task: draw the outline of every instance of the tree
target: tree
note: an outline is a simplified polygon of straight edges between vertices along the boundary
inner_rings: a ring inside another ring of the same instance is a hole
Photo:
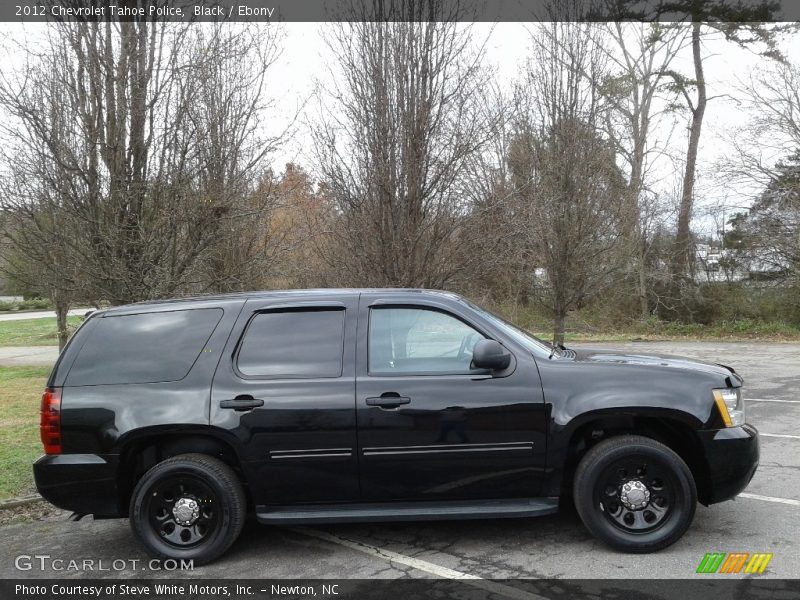
[[[330,255],[330,231],[334,218],[324,184],[316,185],[309,173],[297,164],[289,163],[275,185],[281,204],[271,215],[270,228],[276,240],[280,240],[283,250],[273,267],[274,275],[270,283],[282,287],[313,287],[327,284],[329,275],[323,257]]]
[[[73,287],[83,299],[117,304],[208,289],[238,287],[239,271],[227,272],[217,264],[233,240],[241,243],[240,224],[259,219],[269,202],[269,194],[255,194],[263,158],[273,145],[257,135],[264,75],[274,54],[273,29],[258,37],[244,30],[137,21],[99,23],[73,22],[52,25],[41,51],[29,50],[27,67],[11,73],[0,82],[0,104],[12,118],[0,126],[9,143],[3,149],[3,162],[9,169],[2,209],[29,224],[38,223],[38,233],[47,240],[58,240],[62,264],[79,265],[80,272]],[[27,230],[20,225],[5,238],[21,253],[30,253],[33,240],[14,233]],[[21,157],[39,170],[35,174],[15,166]],[[54,216],[46,220],[33,218],[43,212]],[[234,260],[247,267],[241,255]]]
[[[338,24],[328,39],[331,54],[338,65],[337,83],[331,94],[335,105],[325,109],[326,121],[319,124],[316,133],[316,155],[322,180],[326,182],[336,218],[331,230],[331,254],[323,257],[340,282],[353,285],[446,287],[477,259],[463,250],[469,241],[464,233],[464,219],[469,207],[459,191],[470,158],[487,143],[490,129],[482,117],[480,106],[484,81],[479,52],[474,51],[470,30],[439,12],[445,4],[431,0],[416,0],[400,6],[376,5],[374,14],[359,13],[354,21]],[[395,20],[404,15],[410,20]]]
[[[631,263],[636,279],[635,284],[641,318],[649,316],[647,255],[648,245],[647,235],[652,213],[645,197],[647,176],[651,155],[662,151],[652,136],[656,124],[666,110],[659,103],[664,82],[672,62],[685,43],[686,33],[685,28],[665,25],[660,23],[624,23],[618,21],[605,24],[604,29],[613,42],[608,49],[608,57],[614,66],[612,74],[602,82],[602,92],[613,108],[608,114],[608,134],[617,146],[617,153],[627,164],[628,179],[625,197],[628,204],[624,226],[626,239],[632,259]],[[602,49],[606,46],[598,41]]]
[[[777,162],[795,153],[800,146],[800,65],[785,61],[765,65],[743,85],[740,91],[744,106],[749,112],[747,122],[733,131],[726,141],[733,149],[727,160],[718,165],[734,189],[758,188],[763,189],[781,175],[781,170],[776,168]]]
[[[491,110],[501,109],[502,118],[497,122],[489,149],[473,157],[463,194],[469,200],[471,208],[466,223],[467,235],[471,242],[466,251],[483,258],[492,268],[475,268],[466,287],[470,294],[482,296],[486,302],[508,302],[526,304],[530,303],[535,268],[524,253],[519,252],[520,220],[524,218],[524,212],[516,197],[515,182],[509,163],[509,150],[515,138],[515,119],[513,103],[502,97],[498,91]]]
[[[795,276],[800,273],[800,147],[794,154],[777,164],[771,181],[746,214],[741,214],[732,220],[733,230],[726,241],[730,244],[735,244],[740,254],[744,254],[751,265],[755,265],[759,270],[781,275]]]
[[[517,234],[528,262],[541,270],[534,289],[535,298],[553,314],[553,343],[563,343],[567,314],[610,287],[612,274],[619,270],[625,217],[624,180],[618,168],[613,144],[601,136],[605,105],[595,83],[603,80],[606,59],[587,34],[588,24],[562,23],[541,24],[533,39],[534,49],[527,68],[526,79],[518,91],[518,119],[508,158],[521,213]]]
[[[703,36],[713,33],[722,34],[725,39],[743,47],[761,44],[765,56],[780,57],[776,47],[776,38],[785,28],[765,25],[776,13],[778,5],[770,0],[762,0],[752,3],[724,3],[713,0],[670,0],[659,4],[659,12],[663,15],[687,19],[691,22],[691,43],[693,66],[693,77],[687,77],[675,71],[670,72],[674,85],[674,89],[682,94],[690,114],[689,133],[681,197],[678,214],[676,235],[672,254],[671,269],[673,280],[677,283],[684,281],[687,275],[691,276],[694,260],[691,220],[694,203],[694,188],[700,140],[706,108],[709,100],[702,47]]]
[[[263,281],[271,263],[282,249],[277,235],[274,240],[268,225],[281,202],[271,172],[265,171],[264,161],[285,139],[287,131],[272,137],[263,133],[263,114],[273,107],[274,101],[267,101],[265,90],[267,73],[279,55],[279,36],[273,29],[248,25],[232,27],[226,24],[215,23],[198,27],[189,38],[188,53],[192,61],[191,78],[185,79],[186,95],[193,99],[188,108],[188,118],[195,135],[199,199],[219,206],[219,225],[213,247],[203,261],[204,289],[218,292],[251,289]]]
[[[10,110],[12,118],[0,127],[8,136],[0,151],[3,161],[0,194],[3,217],[3,271],[19,283],[50,298],[55,308],[59,345],[62,349],[68,339],[67,316],[70,305],[76,299],[87,299],[81,261],[74,251],[74,233],[87,225],[76,219],[70,209],[70,200],[77,187],[60,155],[51,156],[51,152],[67,148],[76,141],[71,126],[75,119],[55,100],[61,97],[60,83],[55,77],[40,78],[41,69],[50,69],[55,74],[70,66],[64,52],[45,53],[35,65],[26,65],[31,75],[15,91],[5,78],[0,86],[0,105]],[[27,121],[31,128],[29,132],[17,128]]]
[[[733,150],[720,166],[727,182],[739,192],[750,190],[755,198],[752,206],[739,212],[730,222],[732,227],[725,236],[726,244],[749,270],[779,278],[789,277],[795,285],[800,285],[797,277],[800,272],[800,66],[787,61],[768,64],[744,84],[741,92],[750,116],[747,123],[733,132],[728,140]]]

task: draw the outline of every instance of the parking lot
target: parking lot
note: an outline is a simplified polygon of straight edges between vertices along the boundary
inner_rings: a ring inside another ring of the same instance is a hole
[[[613,552],[592,538],[573,511],[534,519],[317,526],[305,528],[268,527],[249,522],[241,538],[225,556],[210,566],[196,568],[190,576],[209,578],[351,578],[456,577],[491,579],[522,578],[652,578],[727,577],[694,573],[706,552],[765,552],[775,554],[762,577],[800,578],[800,356],[800,344],[663,342],[590,345],[615,350],[684,355],[731,365],[746,378],[747,420],[761,431],[761,463],[753,482],[739,499],[707,508],[699,506],[691,529],[677,544],[656,554],[635,556]],[[0,577],[69,577],[126,576],[152,578],[177,576],[173,571],[152,570],[124,520],[70,522],[63,516],[56,519],[0,528]],[[94,570],[16,569],[14,559],[20,555],[45,555],[66,560],[94,560]],[[98,571],[100,559],[108,570]]]

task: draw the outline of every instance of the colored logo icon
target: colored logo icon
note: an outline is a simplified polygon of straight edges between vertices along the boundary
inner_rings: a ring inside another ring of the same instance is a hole
[[[695,573],[709,574],[713,573],[726,574],[763,574],[774,554],[770,553],[719,553],[706,553],[697,568]]]

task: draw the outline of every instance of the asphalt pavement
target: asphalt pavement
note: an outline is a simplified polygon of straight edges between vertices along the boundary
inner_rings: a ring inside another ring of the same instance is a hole
[[[724,575],[695,575],[699,563],[707,552],[762,552],[774,554],[765,573],[756,577],[800,578],[800,355],[800,344],[693,342],[591,344],[595,348],[697,357],[734,366],[746,379],[747,420],[761,431],[762,462],[750,486],[737,500],[698,509],[692,527],[681,540],[666,550],[650,555],[626,555],[611,550],[588,534],[573,510],[540,518],[478,521],[335,525],[298,528],[266,526],[251,522],[229,552],[212,565],[197,568],[186,576],[209,578],[363,578],[442,577],[497,579],[536,578],[651,578],[732,577]],[[63,514],[52,520],[0,527],[0,577],[134,577],[153,578],[182,576],[147,563],[148,558],[133,537],[126,520],[95,521],[90,518],[71,523]],[[35,561],[31,569],[19,570],[19,556],[48,555],[42,570]],[[93,568],[64,569],[70,559],[92,561]],[[52,559],[64,559],[59,570],[52,569]]]
[[[14,321],[45,318],[55,318],[56,314],[54,311],[21,311],[17,312],[10,312],[0,313],[0,322],[7,321]],[[76,308],[68,311],[68,316],[83,316],[87,311],[95,309],[89,308]]]
[[[58,346],[9,346],[5,347],[0,347],[0,366],[52,366],[55,362],[58,356],[59,352]]]

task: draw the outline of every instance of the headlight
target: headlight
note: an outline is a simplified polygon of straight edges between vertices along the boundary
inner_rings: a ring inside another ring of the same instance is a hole
[[[745,422],[745,413],[744,404],[741,392],[743,388],[729,388],[725,389],[715,389],[713,392],[717,407],[726,426],[731,427],[742,426]]]

